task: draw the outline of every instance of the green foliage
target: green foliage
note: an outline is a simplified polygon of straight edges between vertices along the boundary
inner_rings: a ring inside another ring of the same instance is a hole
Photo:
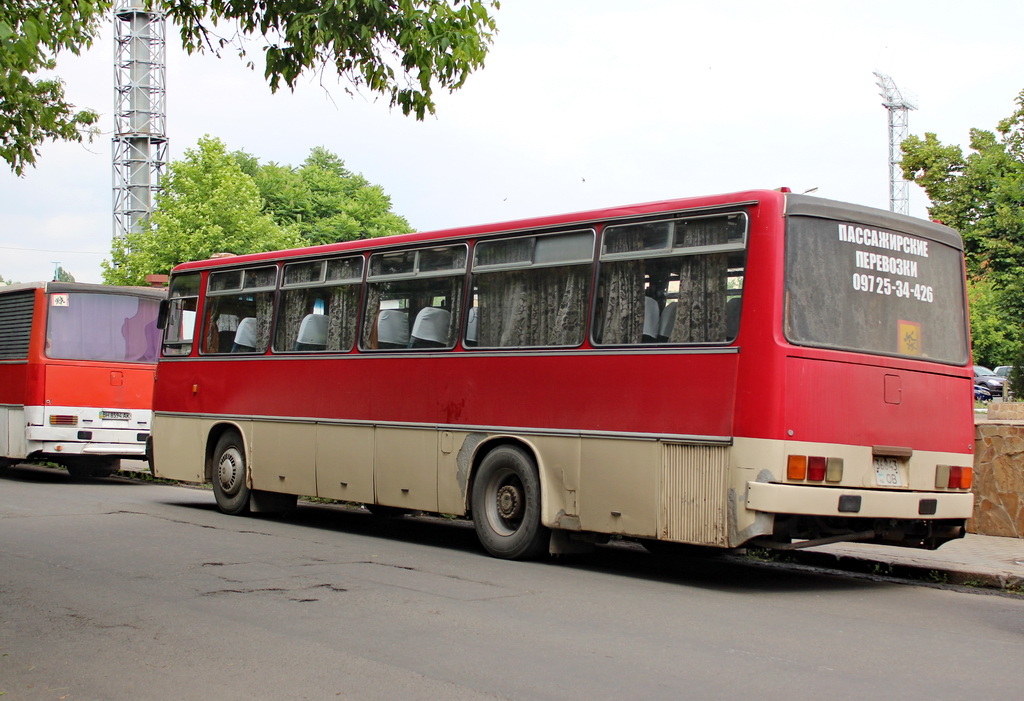
[[[245,174],[220,140],[207,137],[200,140],[196,149],[187,149],[185,160],[170,163],[154,213],[144,229],[113,241],[111,261],[102,262],[105,283],[114,284],[144,284],[147,274],[167,274],[173,266],[185,261],[205,259],[219,253],[244,254],[299,246],[303,242],[296,232],[279,225],[264,210],[259,191],[252,178]]]
[[[410,232],[409,222],[391,211],[390,199],[379,185],[370,184],[363,176],[349,172],[341,159],[324,148],[317,146],[299,169],[272,163],[260,164],[256,157],[241,151],[229,153],[221,140],[205,136],[181,161],[171,162],[153,215],[143,230],[113,241],[111,261],[103,261],[104,279],[109,284],[143,284],[148,274],[167,274],[173,266],[185,261],[205,259],[219,253],[242,254]]]
[[[62,282],[75,282],[75,279],[73,275],[61,266],[59,264],[55,270],[54,280]]]
[[[1006,322],[1008,313],[1003,302],[1006,296],[1006,291],[995,288],[989,280],[982,278],[968,281],[968,292],[973,353],[975,363],[988,367],[1011,364],[1013,360],[1024,348],[1024,340],[1021,336],[1020,327]]]
[[[1024,336],[1024,200],[1024,94],[1023,90],[1016,98],[1017,110],[999,123],[995,132],[972,128],[970,132],[970,154],[965,157],[959,146],[942,144],[934,133],[926,133],[924,139],[913,135],[903,142],[902,166],[904,177],[922,186],[932,202],[928,215],[958,230],[964,239],[968,276],[972,283],[972,303],[978,306],[971,313],[975,359],[980,364],[1006,364],[1019,353]]]
[[[369,183],[362,175],[350,172],[340,158],[323,147],[315,147],[299,169],[271,163],[260,165],[252,155],[236,151],[235,158],[244,171],[252,175],[265,202],[265,209],[277,223],[298,233],[308,245],[313,245],[411,232],[408,220],[391,211],[391,201],[381,186]]]
[[[336,72],[352,88],[387,97],[390,105],[421,119],[435,111],[434,88],[459,89],[473,71],[481,67],[496,29],[489,9],[500,7],[498,0],[148,0],[178,26],[182,45],[189,53],[234,51],[253,69],[248,42],[255,41],[264,54],[266,78],[273,93],[283,85],[293,89],[303,74]],[[90,46],[111,8],[112,0],[3,0],[0,9],[0,155],[18,175],[35,162],[39,145],[48,139],[81,141],[83,128],[96,123],[99,114],[89,110],[78,111],[65,100],[62,82],[58,78],[32,79],[39,71],[54,69],[58,51],[78,52]],[[211,28],[218,25],[236,28],[231,38],[217,37]]]
[[[399,106],[406,115],[414,113],[418,120],[436,109],[432,97],[434,85],[453,90],[462,86],[470,73],[482,65],[496,26],[487,10],[499,7],[499,0],[247,0],[161,0],[169,18],[179,26],[183,45],[189,52],[208,50],[218,54],[225,49],[236,50],[242,58],[248,56],[245,40],[258,37],[263,45],[266,77],[273,92],[284,85],[292,89],[305,71],[332,68],[355,88],[386,96],[391,106]],[[231,39],[215,36],[208,26],[218,24],[236,26],[237,36]]]
[[[54,69],[56,55],[63,50],[77,53],[91,45],[111,6],[110,0],[5,0],[0,5],[0,157],[7,162],[16,174],[23,175],[26,167],[34,164],[39,153],[38,146],[47,139],[78,141],[83,140],[83,130],[98,121],[98,113],[90,110],[77,111],[65,98],[63,84],[57,77],[40,78],[37,73]]]

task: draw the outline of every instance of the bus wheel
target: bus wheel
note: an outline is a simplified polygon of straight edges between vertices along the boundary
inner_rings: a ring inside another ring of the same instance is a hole
[[[65,459],[64,465],[73,479],[103,478],[111,475],[120,467],[120,460],[116,458],[104,457],[82,457],[77,456]]]
[[[550,531],[541,524],[540,480],[533,460],[521,448],[508,445],[493,449],[483,460],[474,481],[471,498],[474,526],[479,539],[491,556],[508,559],[525,559],[537,557],[544,553],[548,546]]]
[[[120,459],[116,458],[96,458],[92,463],[92,476],[97,478],[104,477],[108,477],[120,470]]]
[[[249,509],[250,490],[247,484],[247,471],[242,440],[236,431],[228,431],[220,437],[215,449],[213,471],[213,489],[218,507],[223,513],[235,515],[247,513]]]

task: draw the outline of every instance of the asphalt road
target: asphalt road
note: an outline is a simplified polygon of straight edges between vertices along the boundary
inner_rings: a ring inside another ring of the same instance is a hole
[[[40,700],[259,699],[830,699],[1018,699],[1024,678],[1019,659],[1024,648],[1024,601],[1013,597],[893,583],[713,558],[671,563],[631,547],[606,547],[592,555],[550,562],[505,562],[486,557],[467,524],[409,518],[383,523],[361,511],[305,503],[288,518],[229,517],[216,512],[212,492],[116,479],[74,483],[63,470],[17,466],[0,473],[0,691],[3,701]]]

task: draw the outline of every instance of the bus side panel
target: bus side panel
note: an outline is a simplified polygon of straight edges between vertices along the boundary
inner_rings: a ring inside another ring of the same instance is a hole
[[[24,361],[19,362],[0,362],[0,405],[23,405],[31,402],[26,399],[27,380],[31,367]]]
[[[154,476],[164,479],[200,483],[205,482],[205,468],[207,435],[215,422],[198,418],[174,416],[155,414],[153,420],[153,461]]]
[[[20,459],[27,457],[27,447],[25,425],[25,413],[22,407],[5,406],[0,408],[0,457]]]
[[[318,424],[316,428],[316,495],[322,498],[363,503],[372,503],[374,498],[373,467],[374,455],[374,429],[370,426],[355,426]]]
[[[154,366],[149,365],[130,366],[124,365],[114,368],[108,365],[92,365],[82,362],[71,364],[62,364],[58,361],[48,361],[45,366],[45,402],[53,406],[110,408],[115,409],[152,409]]]
[[[659,507],[659,477],[661,466],[661,443],[654,441],[599,439],[583,439],[582,446],[579,504],[581,529],[607,533],[651,537],[657,536]]]
[[[316,450],[316,426],[310,423],[257,421],[252,424],[249,466],[253,489],[291,494],[312,496],[316,494],[315,464]]]
[[[0,363],[0,457],[20,459],[27,457],[24,405],[26,398],[26,380],[30,366],[23,361],[13,363]]]
[[[377,427],[375,431],[375,450],[374,473],[375,502],[382,505],[418,510],[436,511],[438,502],[437,489],[437,456],[438,440],[436,431],[432,429],[417,429]]]
[[[161,362],[157,391],[157,410],[214,415],[396,423],[477,428],[489,430],[542,428],[552,430],[682,435],[726,439],[731,436],[738,353],[729,351],[708,353],[602,354],[560,353],[540,358],[528,355],[483,355],[455,352],[426,357],[364,354],[338,358],[324,357],[194,361]]]

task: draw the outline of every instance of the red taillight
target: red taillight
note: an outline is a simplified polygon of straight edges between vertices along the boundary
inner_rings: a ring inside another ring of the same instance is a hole
[[[812,456],[808,458],[807,480],[811,481],[815,481],[819,482],[824,481],[826,473],[826,457]]]
[[[787,476],[789,480],[838,483],[842,481],[844,462],[843,458],[815,456],[789,455],[787,462]]]
[[[973,468],[969,467],[953,466],[949,466],[949,476],[947,484],[948,488],[955,489],[969,489],[973,480]]]
[[[963,468],[960,466],[950,466],[949,471],[949,476],[947,484],[948,488],[959,488]]]

